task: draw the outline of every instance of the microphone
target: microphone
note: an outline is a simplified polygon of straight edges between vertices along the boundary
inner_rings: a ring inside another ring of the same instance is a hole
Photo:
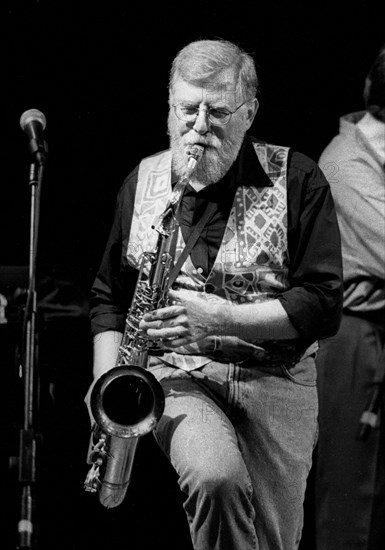
[[[36,109],[31,109],[26,111],[21,115],[20,122],[21,129],[26,133],[29,139],[29,147],[30,151],[37,159],[42,164],[45,160],[45,156],[47,152],[47,143],[44,141],[43,132],[46,126],[46,119],[43,113]]]

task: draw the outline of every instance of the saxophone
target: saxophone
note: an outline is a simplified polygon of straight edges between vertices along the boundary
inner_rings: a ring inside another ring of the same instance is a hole
[[[165,401],[162,387],[151,372],[147,370],[148,355],[163,355],[163,345],[161,341],[149,340],[139,328],[140,321],[145,313],[166,306],[169,286],[169,277],[174,261],[170,252],[172,237],[178,228],[177,217],[184,189],[203,153],[203,147],[195,144],[187,153],[189,158],[186,171],[175,186],[164,211],[159,218],[157,225],[152,228],[158,232],[157,244],[154,252],[145,252],[142,256],[135,292],[126,318],[125,329],[119,349],[115,367],[102,375],[96,382],[91,392],[90,401],[91,410],[95,420],[91,435],[87,458],[87,464],[91,465],[84,483],[84,488],[87,492],[98,493],[100,503],[107,508],[115,507],[121,504],[125,497],[130,481],[136,450],[140,437],[151,432],[156,426],[163,413]]]

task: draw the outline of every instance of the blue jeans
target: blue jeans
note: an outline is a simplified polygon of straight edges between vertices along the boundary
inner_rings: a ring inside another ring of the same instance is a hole
[[[187,372],[168,365],[154,365],[149,368],[162,384],[166,398],[165,411],[155,431],[155,437],[177,472],[181,491],[185,494],[184,507],[188,519],[194,550],[293,550],[299,546],[303,522],[303,505],[306,481],[311,465],[312,453],[317,437],[317,416],[318,412],[315,363],[311,356],[289,369],[282,367],[245,367],[215,362],[211,362],[198,370]]]

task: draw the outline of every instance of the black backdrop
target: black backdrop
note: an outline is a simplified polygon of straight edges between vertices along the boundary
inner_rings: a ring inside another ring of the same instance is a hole
[[[45,136],[49,146],[49,156],[42,189],[38,269],[43,281],[66,281],[76,289],[71,298],[83,302],[99,262],[112,218],[116,193],[124,178],[143,156],[168,147],[166,132],[168,71],[173,57],[186,43],[194,39],[219,37],[234,41],[255,55],[261,78],[260,108],[251,132],[257,137],[297,148],[316,160],[324,146],[337,131],[339,115],[362,108],[363,83],[370,62],[385,38],[383,2],[362,1],[338,2],[214,1],[202,3],[158,3],[117,1],[9,0],[1,5],[1,100],[0,266],[28,265],[30,195],[28,187],[29,156],[26,137],[18,125],[21,114],[32,107],[41,110],[47,118]],[[77,494],[79,471],[76,461],[83,451],[81,442],[86,423],[82,415],[81,397],[90,375],[88,328],[86,322],[79,333],[69,321],[68,326],[46,323],[43,338],[43,363],[47,365],[47,387],[53,379],[56,386],[56,402],[47,404],[49,421],[43,421],[48,447],[42,459],[46,468],[47,487],[43,489],[42,545],[53,548],[99,548],[120,548],[119,514],[106,517]],[[135,533],[143,527],[142,541],[126,547],[145,549],[149,524],[135,515]],[[164,506],[162,499],[152,493],[152,510]],[[146,490],[158,483],[149,473],[143,481]],[[311,549],[311,504],[306,531]],[[57,363],[57,341],[67,349]],[[145,497],[138,487],[137,506],[144,507]],[[56,426],[73,439],[64,444]],[[163,524],[175,532],[175,523],[157,521],[158,529]],[[106,530],[112,529],[114,542],[106,538]],[[187,548],[183,543],[175,542],[175,548]],[[63,452],[70,466],[62,463]],[[148,542],[148,548],[156,548],[157,544]],[[1,360],[7,364],[5,352]]]

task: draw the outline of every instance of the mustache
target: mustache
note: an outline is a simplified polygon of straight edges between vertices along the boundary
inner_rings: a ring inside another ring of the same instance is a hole
[[[184,146],[197,145],[201,145],[205,147],[209,147],[220,148],[221,144],[220,140],[214,136],[205,137],[203,136],[199,136],[199,137],[191,135],[192,136],[186,135],[183,140],[183,144]]]

